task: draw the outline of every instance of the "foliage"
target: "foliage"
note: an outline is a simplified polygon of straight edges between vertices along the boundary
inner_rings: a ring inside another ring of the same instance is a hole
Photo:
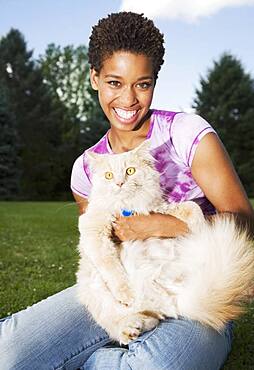
[[[41,56],[39,61],[41,65],[45,83],[49,86],[54,96],[60,99],[68,109],[69,114],[71,119],[75,121],[86,119],[86,113],[92,100],[92,98],[88,90],[90,84],[89,81],[89,67],[87,57],[87,48],[84,46],[80,46],[75,49],[73,46],[67,46],[63,48],[54,44],[49,44],[45,52],[45,55]]]
[[[67,127],[68,123],[70,128],[65,130],[68,140],[75,142],[73,135],[73,131],[78,130],[79,134],[79,143],[76,143],[76,147],[79,146],[80,150],[85,149],[96,143],[106,131],[108,127],[105,117],[100,107],[96,93],[92,89],[90,83],[89,72],[90,68],[88,62],[87,49],[84,45],[76,48],[72,46],[67,46],[63,48],[54,44],[49,44],[46,50],[45,55],[41,56],[39,62],[41,66],[45,82],[49,87],[55,100],[61,101],[67,109],[65,119]]]
[[[69,45],[62,49],[52,44],[48,46],[45,56],[41,56],[39,61],[33,61],[32,52],[28,50],[23,36],[18,30],[12,29],[7,35],[0,40],[0,83],[7,95],[6,106],[1,109],[12,112],[16,127],[15,132],[9,127],[8,136],[12,135],[12,144],[18,138],[19,147],[13,145],[13,150],[17,149],[17,155],[20,159],[16,168],[17,178],[20,173],[19,190],[19,198],[35,200],[63,199],[70,196],[69,182],[72,165],[76,157],[86,148],[93,145],[105,133],[107,126],[105,118],[99,106],[97,95],[93,91],[90,86],[86,47],[82,46],[75,48]],[[10,188],[10,198],[18,193]],[[7,195],[2,191],[0,198],[4,199]],[[6,133],[2,140],[7,140]]]
[[[15,119],[8,104],[7,94],[3,86],[0,81],[0,149],[0,198],[5,199],[11,199],[17,197],[18,190],[19,188],[20,174],[18,170],[19,165],[18,148],[18,140],[16,128],[16,124]]]
[[[221,56],[218,62],[214,62],[213,68],[209,70],[206,78],[201,78],[200,85],[200,89],[196,90],[196,95],[193,106],[199,114],[204,117],[214,126],[226,147],[241,179],[250,197],[254,195],[254,174],[253,170],[254,162],[254,82],[250,75],[244,71],[241,62],[231,55],[226,53]]]
[[[19,154],[21,159],[20,163],[21,177],[20,195],[24,198],[37,199],[35,198],[45,199],[54,197],[61,175],[61,167],[58,160],[58,149],[61,144],[61,127],[62,113],[60,109],[52,104],[50,93],[44,84],[41,72],[32,59],[32,52],[26,51],[26,44],[23,37],[19,31],[15,30],[11,30],[0,42],[0,79],[8,93],[9,102],[10,108],[15,116],[16,126],[20,144]]]

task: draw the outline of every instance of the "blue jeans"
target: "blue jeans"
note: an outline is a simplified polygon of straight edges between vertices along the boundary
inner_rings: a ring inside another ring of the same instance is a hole
[[[0,321],[0,370],[75,370],[79,369],[86,370],[163,370],[211,370],[220,369],[227,357],[231,347],[232,337],[232,328],[229,323],[224,332],[220,334],[212,329],[204,327],[194,321],[169,319],[162,322],[153,330],[144,334],[127,347],[121,347],[116,344],[112,343],[105,331],[97,325],[76,298],[76,290],[75,286],[65,290],[7,318]]]

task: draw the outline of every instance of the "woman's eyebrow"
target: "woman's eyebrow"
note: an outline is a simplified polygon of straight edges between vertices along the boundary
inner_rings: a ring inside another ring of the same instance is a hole
[[[106,76],[105,74],[105,78],[109,78],[122,79],[123,77],[117,75],[111,74],[107,74]],[[152,80],[154,78],[150,75],[148,76],[143,76],[138,78],[137,81],[148,79]]]
[[[105,75],[105,78],[109,78],[108,77],[112,78],[121,79],[122,77],[117,75],[109,74]]]
[[[150,75],[148,76],[143,76],[139,78],[138,79],[137,81],[150,79],[151,80],[154,78]]]

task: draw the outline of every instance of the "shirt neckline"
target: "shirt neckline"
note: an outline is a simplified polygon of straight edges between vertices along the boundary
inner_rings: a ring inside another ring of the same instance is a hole
[[[152,112],[150,118],[150,123],[148,131],[146,137],[144,141],[150,139],[151,136],[153,131],[154,123],[155,110],[153,109],[151,109]],[[109,129],[105,134],[106,146],[108,153],[113,154],[117,154],[113,152],[109,143],[109,139],[108,137],[109,133]]]

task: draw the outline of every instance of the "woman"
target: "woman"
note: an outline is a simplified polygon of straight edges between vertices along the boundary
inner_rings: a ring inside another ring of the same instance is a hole
[[[110,130],[91,150],[101,153],[121,153],[132,149],[148,138],[156,149],[154,154],[158,162],[161,173],[161,185],[169,201],[196,200],[207,215],[218,211],[238,214],[248,219],[253,217],[253,211],[244,190],[222,145],[212,127],[199,116],[181,113],[152,110],[150,108],[157,77],[162,64],[164,55],[163,36],[150,20],[141,15],[129,12],[114,13],[101,20],[93,29],[89,45],[89,60],[91,67],[91,85],[98,93],[100,104],[110,123]],[[154,330],[145,333],[127,347],[121,347],[112,343],[103,329],[94,323],[89,315],[76,299],[76,288],[72,287],[6,319],[1,322],[0,355],[2,369],[108,369],[112,370],[139,369],[153,370],[168,369],[219,369],[223,364],[231,348],[232,333],[230,322],[221,334],[212,329],[204,327],[198,323],[181,319],[169,319],[162,322]],[[114,227],[116,235],[122,240],[137,238],[144,239],[150,236],[163,236],[174,237],[188,232],[186,224],[170,215],[153,214],[148,216],[119,218]],[[73,167],[71,187],[81,213],[85,212],[91,184],[85,153],[76,160]]]

